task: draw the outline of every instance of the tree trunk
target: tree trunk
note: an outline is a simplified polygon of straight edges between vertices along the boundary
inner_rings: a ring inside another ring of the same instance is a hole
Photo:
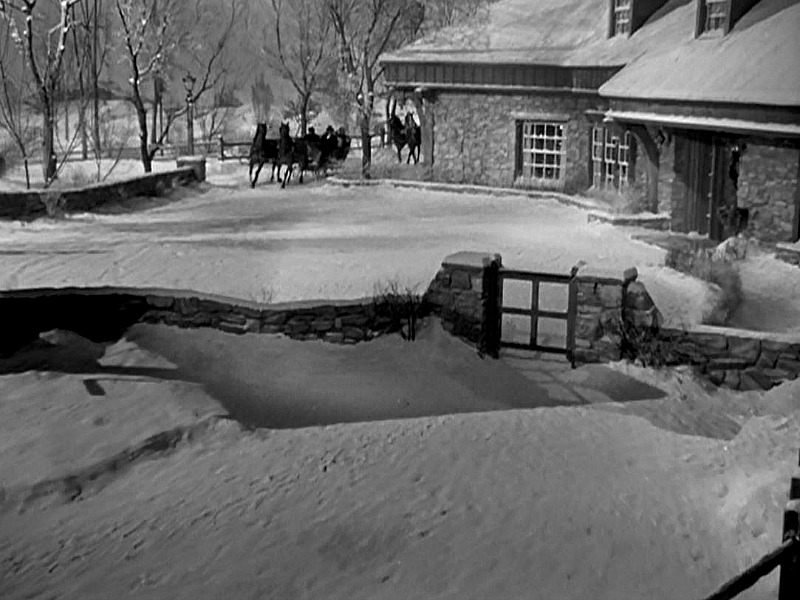
[[[53,108],[48,97],[42,98],[43,111],[42,150],[42,168],[45,187],[49,185],[55,177],[56,171],[56,159],[54,149],[54,121]]]
[[[162,95],[161,82],[160,78],[156,77],[153,83],[154,100],[153,105],[152,121],[150,139],[157,140],[159,136],[158,125],[159,107],[162,100]]]
[[[140,155],[143,168],[145,173],[152,173],[152,160],[149,152],[148,143],[148,127],[146,110],[140,99],[134,106],[135,106],[139,128],[140,148]]]
[[[101,155],[100,126],[99,93],[98,39],[99,37],[99,12],[98,5],[100,0],[94,0],[92,26],[93,24],[92,55],[92,75],[93,97],[93,141],[95,154],[99,159]]]
[[[302,96],[301,104],[300,125],[301,130],[300,134],[302,138],[307,134],[308,120],[308,109],[310,101],[310,98],[307,94]]]

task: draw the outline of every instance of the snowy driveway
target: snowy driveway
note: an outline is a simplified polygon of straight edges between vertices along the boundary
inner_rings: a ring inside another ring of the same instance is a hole
[[[424,290],[446,255],[461,250],[500,252],[506,266],[566,273],[579,259],[588,263],[584,271],[620,276],[625,268],[636,266],[663,313],[692,318],[689,299],[698,295],[687,287],[702,285],[662,267],[664,251],[630,239],[630,233],[604,224],[587,223],[586,212],[548,199],[435,192],[390,187],[346,188],[325,184],[294,186],[282,191],[276,185],[260,184],[257,189],[212,187],[204,193],[142,211],[103,215],[77,215],[61,221],[45,220],[29,224],[0,222],[0,288],[81,285],[117,285],[185,288],[265,302],[319,299],[349,299],[371,296],[379,284],[392,280]]]

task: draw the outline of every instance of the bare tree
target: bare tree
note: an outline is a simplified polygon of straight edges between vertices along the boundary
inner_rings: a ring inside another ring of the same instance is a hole
[[[260,72],[255,81],[251,86],[251,103],[257,123],[268,123],[274,98],[273,92],[269,83],[264,78]]]
[[[29,156],[28,147],[35,137],[32,124],[33,109],[25,103],[34,93],[29,79],[23,76],[23,66],[12,45],[11,27],[9,22],[4,22],[2,40],[0,44],[0,128],[6,131],[13,141],[23,161],[26,179],[26,186],[30,189]]]
[[[55,110],[55,96],[61,73],[63,59],[70,29],[73,23],[73,9],[78,0],[60,0],[57,9],[51,3],[42,3],[52,10],[36,10],[40,0],[0,0],[0,13],[10,25],[12,39],[16,42],[26,61],[36,89],[42,114],[42,164],[45,186],[49,186],[56,175],[56,158],[54,148]],[[53,21],[54,16],[56,21],[48,28],[49,21]]]
[[[423,0],[424,18],[419,31],[420,36],[449,26],[459,24],[477,15],[481,9],[497,0]]]
[[[130,73],[129,81],[131,93],[130,100],[135,109],[139,128],[140,154],[144,172],[151,172],[153,158],[162,145],[176,119],[186,113],[186,106],[170,112],[157,139],[148,140],[147,108],[142,95],[142,87],[147,78],[164,75],[163,67],[168,57],[188,39],[195,35],[192,45],[195,55],[202,55],[202,51],[209,47],[201,36],[202,31],[199,27],[203,14],[211,13],[210,9],[202,10],[199,4],[195,4],[195,15],[193,21],[181,21],[180,9],[186,7],[173,0],[115,0],[122,31],[123,43]],[[238,5],[237,0],[230,0],[230,18],[217,40],[203,58],[199,58],[201,73],[199,89],[191,91],[190,100],[195,104],[209,90],[214,89],[224,72],[216,67],[236,22]]]
[[[297,99],[294,103],[300,122],[301,135],[305,135],[309,121],[308,114],[313,97],[323,90],[324,77],[332,70],[335,63],[332,57],[333,38],[329,16],[325,4],[317,0],[292,0],[286,5],[283,0],[268,0],[274,14],[274,32],[276,49],[265,48],[265,52],[270,59],[273,68],[291,83],[297,94]],[[286,20],[283,15],[287,10],[289,15]]]
[[[357,110],[362,143],[362,177],[370,178],[371,150],[371,121],[375,106],[376,95],[380,92],[378,88],[383,76],[383,69],[378,63],[380,57],[385,53],[393,50],[417,36],[425,14],[424,5],[417,0],[326,0],[326,4],[336,35],[339,46],[339,65],[341,74],[342,86],[350,92],[352,100]]]

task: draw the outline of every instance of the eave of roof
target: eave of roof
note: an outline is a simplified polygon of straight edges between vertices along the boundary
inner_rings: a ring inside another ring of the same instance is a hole
[[[605,113],[606,119],[628,123],[637,123],[647,125],[659,125],[684,129],[692,129],[714,131],[725,131],[741,134],[758,134],[777,135],[783,137],[800,137],[800,124],[758,122],[742,119],[707,117],[667,114],[651,112],[621,111],[610,110]]]

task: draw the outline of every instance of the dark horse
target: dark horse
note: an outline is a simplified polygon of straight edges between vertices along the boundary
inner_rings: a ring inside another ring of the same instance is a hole
[[[401,151],[404,146],[408,145],[409,151],[406,163],[409,164],[412,156],[416,165],[418,163],[421,143],[421,129],[414,119],[413,115],[410,112],[405,114],[405,123],[403,123],[397,115],[393,113],[389,120],[389,130],[391,139],[397,149],[398,163],[402,163]]]
[[[278,170],[278,175],[280,178],[280,168],[277,161],[278,155],[278,141],[273,139],[266,139],[267,127],[265,123],[258,123],[256,133],[251,144],[249,159],[249,178],[251,187],[254,188],[263,165],[268,162],[272,162],[272,171],[270,181],[274,182],[276,166]],[[253,169],[256,164],[258,167],[253,177]]]

